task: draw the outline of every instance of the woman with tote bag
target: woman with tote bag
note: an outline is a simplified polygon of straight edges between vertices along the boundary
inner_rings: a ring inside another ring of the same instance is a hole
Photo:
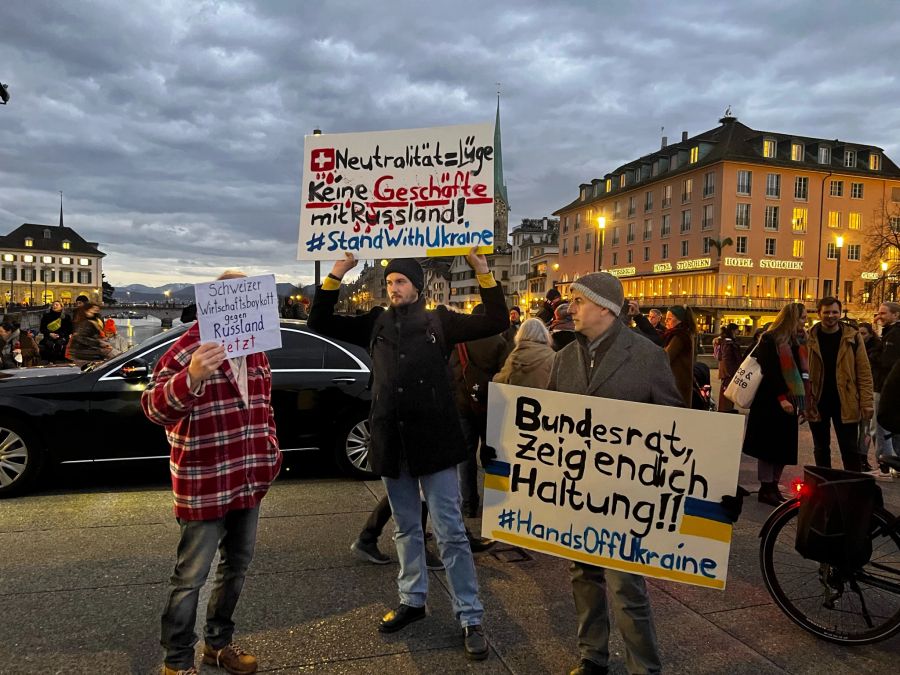
[[[751,405],[742,451],[758,460],[758,477],[760,484],[758,501],[775,507],[786,500],[777,487],[785,466],[796,464],[798,460],[798,417],[806,411],[809,385],[805,324],[808,316],[803,304],[790,303],[781,310],[776,319],[762,336],[753,354],[761,366],[762,378]]]

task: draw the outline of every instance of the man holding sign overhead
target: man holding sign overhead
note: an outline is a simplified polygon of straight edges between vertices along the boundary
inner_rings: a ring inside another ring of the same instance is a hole
[[[473,560],[460,509],[460,494],[456,467],[467,455],[447,365],[448,350],[455,344],[498,334],[508,327],[508,315],[502,290],[489,270],[487,260],[473,248],[466,257],[478,280],[485,312],[481,315],[456,314],[441,306],[435,311],[425,309],[423,269],[415,259],[393,259],[384,270],[391,305],[388,310],[354,317],[334,315],[342,277],[358,263],[351,253],[337,262],[315,296],[308,322],[310,330],[370,348],[373,361],[370,458],[373,470],[383,477],[396,525],[395,541],[400,562],[399,585],[400,606],[383,617],[378,630],[385,633],[398,631],[414,621],[424,618],[428,583],[420,494],[425,498],[451,590],[454,611],[464,631],[466,656],[480,660],[488,656],[488,647],[481,628],[483,612]]]
[[[604,271],[583,276],[571,286],[570,311],[575,327],[576,339],[556,355],[548,389],[564,392],[677,407],[684,406],[664,351],[647,339],[627,329],[618,317],[624,302],[623,288],[618,278]],[[643,576],[573,561],[570,570],[578,623],[578,636],[581,664],[572,671],[572,675],[587,675],[607,673],[609,630],[607,587],[612,600],[612,608],[625,643],[628,672],[646,674],[662,672],[652,612]]]
[[[266,279],[248,278],[242,272],[226,271],[217,281],[197,290],[200,321],[189,328],[159,360],[151,382],[141,397],[142,407],[148,419],[164,427],[171,446],[171,468],[175,513],[181,533],[168,601],[163,614],[161,642],[165,650],[164,675],[194,671],[195,626],[199,594],[218,550],[220,558],[206,613],[204,663],[223,667],[230,673],[255,673],[258,660],[233,643],[234,624],[232,618],[255,547],[260,503],[282,464],[271,405],[271,370],[263,349],[277,346],[268,334],[272,315],[278,331],[278,315],[269,313],[278,304],[266,289]],[[214,297],[202,301],[201,290]]]

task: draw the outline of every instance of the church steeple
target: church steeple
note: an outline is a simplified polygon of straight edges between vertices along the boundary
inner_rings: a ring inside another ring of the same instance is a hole
[[[494,154],[495,158],[494,167],[494,180],[495,196],[501,198],[509,210],[509,201],[503,172],[502,151],[500,120],[500,94],[498,90],[494,138]]]
[[[60,229],[64,226],[63,213],[63,193],[64,192],[60,191],[60,203],[59,224]]]

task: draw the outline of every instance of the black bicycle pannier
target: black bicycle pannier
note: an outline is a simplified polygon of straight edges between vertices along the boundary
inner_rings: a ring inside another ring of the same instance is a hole
[[[875,507],[882,505],[881,491],[872,476],[842,470],[812,466],[805,466],[804,486],[799,509],[795,547],[798,553],[805,558],[832,565],[842,569],[857,569],[867,563],[872,555],[871,532],[872,513]]]

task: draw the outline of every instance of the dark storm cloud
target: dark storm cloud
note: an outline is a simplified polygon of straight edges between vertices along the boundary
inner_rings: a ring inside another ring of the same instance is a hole
[[[727,104],[749,127],[877,144],[897,160],[900,107],[896,69],[897,3],[745,2],[612,3],[582,2],[450,3],[394,2],[129,2],[60,3],[14,0],[4,3],[0,20],[0,81],[8,82],[13,99],[0,113],[0,229],[8,231],[25,221],[56,222],[58,189],[66,192],[67,222],[109,253],[104,265],[113,284],[200,279],[236,263],[254,271],[274,271],[286,279],[311,276],[311,265],[294,262],[303,135],[315,127],[337,132],[477,122],[493,117],[495,82],[501,81],[504,161],[514,220],[548,214],[574,198],[578,185],[657,148],[662,125],[671,140],[712,128]]]

